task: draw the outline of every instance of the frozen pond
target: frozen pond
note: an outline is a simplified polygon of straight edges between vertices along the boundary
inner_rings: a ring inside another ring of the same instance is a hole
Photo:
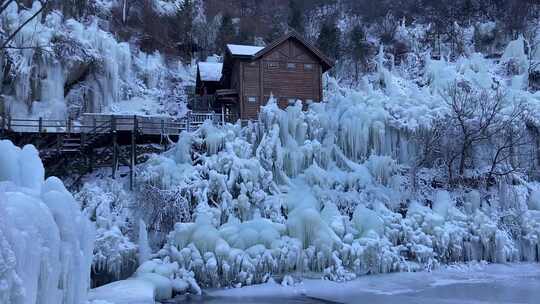
[[[319,280],[307,280],[293,287],[283,287],[273,283],[234,289],[207,290],[204,296],[180,299],[170,303],[305,303],[397,303],[401,304],[452,303],[468,304],[477,303],[540,303],[540,264],[483,265],[477,264],[468,266],[450,267],[432,272],[408,273],[400,273],[366,276],[350,282],[341,283]]]

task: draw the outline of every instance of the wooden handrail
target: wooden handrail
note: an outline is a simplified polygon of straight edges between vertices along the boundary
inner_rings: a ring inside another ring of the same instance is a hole
[[[84,121],[80,124],[74,124],[71,119],[60,120],[56,119],[43,119],[15,118],[4,114],[0,115],[0,126],[2,130],[10,130],[23,133],[82,133],[86,134],[93,133],[108,133],[112,130],[121,131],[132,131],[136,129],[140,134],[145,134],[145,131],[155,135],[162,134],[179,134],[182,130],[190,131],[193,127],[197,128],[207,120],[209,120],[216,124],[221,124],[225,122],[234,122],[236,115],[208,112],[193,112],[189,111],[184,117],[179,118],[159,116],[132,116],[99,114],[93,115],[85,114],[92,117],[90,123]],[[137,126],[134,125],[136,121]]]

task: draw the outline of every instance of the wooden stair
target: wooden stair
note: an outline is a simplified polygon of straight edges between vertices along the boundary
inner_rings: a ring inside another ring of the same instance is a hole
[[[39,146],[40,156],[44,162],[49,162],[56,161],[56,163],[60,164],[67,158],[79,154],[83,154],[88,149],[94,146],[98,142],[102,141],[110,136],[110,132],[111,128],[109,123],[104,123],[93,128],[86,133],[67,133],[57,137],[54,141],[41,146]]]

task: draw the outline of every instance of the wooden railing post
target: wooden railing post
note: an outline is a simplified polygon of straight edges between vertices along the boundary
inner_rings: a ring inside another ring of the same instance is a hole
[[[12,130],[12,118],[10,114],[8,114],[7,130],[10,131]]]
[[[165,124],[164,119],[161,119],[161,136],[167,135],[165,133]]]
[[[116,177],[116,172],[118,160],[117,138],[116,125],[116,123],[114,115],[111,115],[111,128],[113,143],[112,142],[113,155],[112,174],[112,178],[115,179]]]
[[[38,124],[38,132],[41,136],[42,130],[42,117],[39,117]]]

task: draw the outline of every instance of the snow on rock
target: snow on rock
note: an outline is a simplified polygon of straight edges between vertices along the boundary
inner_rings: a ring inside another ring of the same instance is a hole
[[[100,304],[103,302],[117,304],[155,304],[154,295],[154,287],[150,281],[131,279],[118,281],[90,290],[88,297],[91,304]]]
[[[90,283],[90,270],[94,237],[94,227],[79,210],[80,206],[65,188],[60,180],[52,176],[44,181],[44,169],[34,146],[26,146],[21,149],[15,146],[10,141],[2,140],[0,146],[3,156],[0,160],[0,235],[0,291],[1,303],[84,303]]]

